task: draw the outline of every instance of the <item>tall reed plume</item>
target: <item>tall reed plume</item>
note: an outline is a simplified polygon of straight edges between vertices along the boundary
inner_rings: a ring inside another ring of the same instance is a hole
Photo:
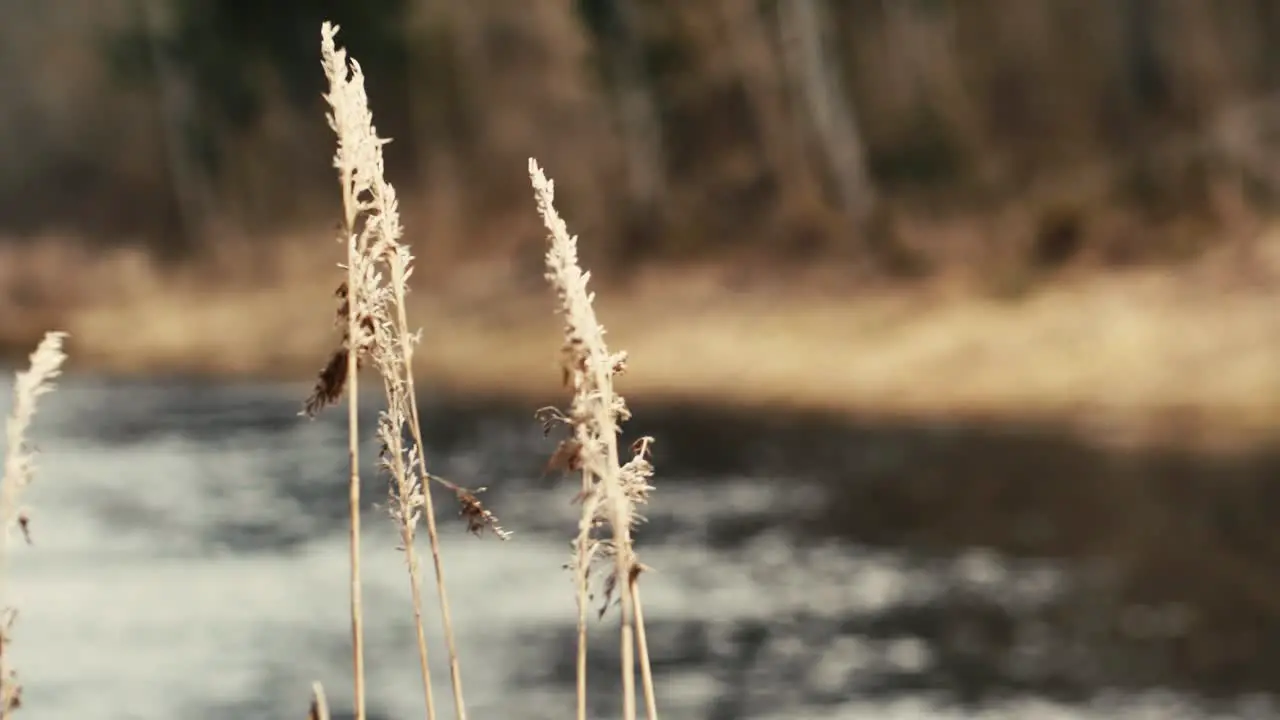
[[[63,344],[66,334],[61,332],[48,332],[30,356],[30,368],[15,375],[13,404],[6,426],[6,450],[3,479],[0,483],[0,609],[0,718],[6,718],[21,705],[21,686],[10,663],[7,650],[17,612],[8,599],[5,563],[8,557],[10,536],[15,526],[20,529],[27,543],[31,542],[28,514],[21,504],[22,495],[34,476],[35,454],[27,439],[27,432],[35,415],[38,398],[54,389],[53,381],[60,375],[64,359]]]
[[[360,506],[358,370],[371,364],[381,378],[387,404],[378,421],[379,466],[389,478],[390,509],[407,563],[427,718],[437,717],[429,667],[415,539],[419,520],[425,519],[434,567],[457,718],[466,719],[457,652],[441,560],[431,486],[439,484],[455,496],[470,531],[509,537],[472,491],[427,472],[413,373],[413,353],[420,336],[408,327],[406,300],[414,259],[402,236],[395,190],[385,180],[382,148],[388,141],[376,136],[360,66],[335,45],[336,27],[326,22],[322,29],[322,63],[328,82],[329,122],[339,141],[334,160],[342,190],[344,213],[341,240],[346,248],[345,279],[337,288],[337,323],[344,339],[322,371],[301,413],[310,417],[347,396],[348,422],[351,608],[356,718],[365,718],[365,699],[360,563]],[[632,530],[643,519],[636,507],[647,501],[653,469],[647,458],[652,439],[643,437],[631,447],[633,457],[624,464],[619,462],[618,426],[629,417],[623,398],[613,390],[613,379],[625,369],[625,353],[609,354],[587,287],[588,276],[578,265],[576,243],[554,209],[554,186],[531,159],[529,167],[539,209],[549,231],[546,276],[556,290],[565,324],[562,370],[573,395],[567,412],[551,410],[540,413],[547,428],[563,422],[573,435],[562,443],[553,461],[583,476],[578,498],[582,511],[571,560],[578,608],[577,715],[586,718],[586,630],[594,567],[605,566],[603,615],[616,594],[622,609],[620,658],[622,667],[624,718],[636,717],[635,665],[637,652],[648,718],[657,716],[638,580],[642,568],[633,549]],[[321,700],[316,699],[312,714],[320,713]]]
[[[389,141],[376,135],[360,65],[334,44],[337,27],[325,22],[322,28],[322,65],[330,88],[325,97],[331,109],[327,119],[338,140],[334,161],[342,189],[344,215],[341,239],[346,249],[346,279],[338,286],[337,324],[343,329],[343,341],[319,375],[314,391],[304,405],[303,414],[311,417],[346,394],[348,405],[349,502],[351,560],[351,605],[356,718],[365,718],[363,631],[360,567],[360,498],[358,392],[358,370],[369,361],[380,375],[387,403],[378,420],[377,435],[380,443],[379,466],[389,475],[390,511],[400,533],[401,546],[406,558],[427,717],[436,718],[422,608],[420,569],[414,541],[419,520],[425,517],[435,574],[457,719],[466,720],[458,657],[440,553],[434,508],[428,480],[434,481],[454,494],[470,529],[477,534],[486,528],[504,539],[507,535],[473,492],[427,472],[413,376],[413,352],[420,335],[409,330],[406,309],[407,282],[413,271],[411,250],[401,240],[403,234],[394,188],[385,180],[382,147]]]
[[[594,294],[587,289],[590,275],[579,267],[576,236],[572,236],[554,206],[554,184],[531,158],[528,165],[538,209],[549,234],[546,255],[546,277],[558,295],[558,310],[565,324],[561,359],[564,383],[573,391],[568,412],[545,408],[541,413],[546,431],[556,424],[568,424],[572,435],[561,443],[551,464],[581,474],[582,486],[576,500],[582,505],[579,526],[569,567],[573,570],[578,602],[577,653],[577,718],[586,719],[587,609],[591,599],[590,582],[594,565],[612,564],[605,578],[603,615],[616,592],[620,596],[621,614],[620,648],[624,718],[636,718],[635,655],[638,649],[642,682],[648,718],[656,719],[657,713],[638,579],[642,569],[633,547],[632,530],[643,519],[636,507],[647,502],[653,470],[648,458],[652,438],[642,438],[631,445],[632,459],[620,465],[618,442],[620,424],[631,417],[622,396],[615,391],[612,381],[626,369],[627,353],[610,354],[593,307]]]

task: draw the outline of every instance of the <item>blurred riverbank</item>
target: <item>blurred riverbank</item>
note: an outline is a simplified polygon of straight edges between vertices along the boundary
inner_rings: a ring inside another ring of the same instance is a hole
[[[1016,296],[961,278],[912,284],[862,283],[843,270],[785,270],[642,266],[629,278],[597,282],[598,306],[613,348],[628,350],[633,361],[623,389],[635,400],[887,416],[1080,421],[1111,441],[1238,442],[1272,436],[1280,420],[1280,235],[1265,236],[1244,255],[1235,247],[1184,265],[1115,272],[1084,272],[1039,282]],[[80,369],[119,375],[302,379],[313,376],[335,341],[332,290],[338,279],[336,243],[320,237],[314,241],[236,250],[197,265],[160,266],[141,253],[89,254],[50,242],[6,250],[0,289],[11,299],[0,322],[0,341],[14,354],[26,353],[45,328],[69,330],[72,363]],[[418,371],[428,384],[444,394],[543,402],[560,396],[555,358],[560,334],[549,293],[538,273],[536,244],[526,255],[507,264],[433,265],[426,259],[415,278],[411,321],[424,329]]]

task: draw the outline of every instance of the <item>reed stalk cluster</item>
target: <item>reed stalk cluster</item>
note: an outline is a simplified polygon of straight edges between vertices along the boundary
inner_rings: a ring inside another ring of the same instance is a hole
[[[404,240],[395,190],[385,179],[383,149],[388,141],[377,136],[360,66],[335,44],[337,27],[325,22],[321,35],[322,66],[328,83],[328,121],[338,140],[333,162],[340,183],[343,215],[339,237],[344,252],[335,319],[342,338],[322,370],[300,414],[310,418],[345,399],[347,405],[350,607],[355,718],[366,719],[362,550],[361,445],[367,431],[360,423],[361,369],[376,372],[385,402],[373,432],[379,443],[377,466],[388,481],[389,509],[406,563],[426,718],[435,720],[438,711],[431,675],[423,580],[416,536],[425,525],[456,719],[467,720],[459,656],[446,582],[433,491],[452,496],[469,531],[505,539],[511,537],[473,491],[428,471],[413,370],[420,334],[410,328],[406,301],[415,258]],[[597,581],[603,592],[599,614],[603,617],[615,601],[620,608],[619,661],[622,677],[624,719],[637,716],[637,666],[647,718],[656,719],[657,711],[639,587],[643,567],[636,555],[632,532],[643,519],[637,508],[648,500],[653,469],[648,459],[652,438],[637,439],[624,463],[619,444],[620,425],[631,416],[613,381],[626,367],[626,353],[609,351],[588,287],[589,275],[579,265],[576,241],[554,207],[554,185],[532,158],[528,167],[538,210],[547,228],[546,274],[565,325],[560,354],[564,382],[571,395],[565,409],[545,408],[536,413],[548,434],[564,428],[566,437],[553,453],[551,464],[579,476],[581,484],[574,498],[581,510],[569,561],[577,607],[577,718],[587,719],[587,626]],[[16,375],[0,500],[0,720],[21,706],[21,688],[6,652],[16,611],[7,601],[4,567],[11,531],[18,527],[30,542],[28,516],[20,500],[32,478],[35,458],[26,436],[40,396],[50,391],[63,363],[63,333],[50,332],[31,356],[30,368]],[[328,720],[329,706],[319,682],[313,688],[310,718]]]
[[[388,141],[377,136],[360,66],[335,44],[336,27],[327,23],[322,27],[321,60],[328,83],[329,124],[338,138],[334,162],[342,192],[343,218],[339,239],[345,251],[344,276],[338,285],[336,321],[343,338],[321,372],[301,414],[311,417],[346,398],[348,425],[351,631],[355,718],[366,718],[361,560],[361,440],[364,436],[358,413],[361,369],[376,370],[385,400],[375,431],[380,447],[378,467],[388,479],[391,513],[406,560],[426,716],[432,720],[438,716],[431,678],[421,576],[416,541],[420,521],[426,527],[443,638],[449,664],[455,718],[465,720],[467,713],[432,489],[452,495],[470,532],[510,537],[473,491],[428,471],[413,371],[413,357],[421,335],[410,328],[406,304],[414,258],[403,238],[395,189],[385,180],[383,148]],[[571,396],[566,409],[545,408],[537,413],[548,433],[563,425],[569,431],[552,456],[552,464],[579,475],[582,483],[575,498],[581,509],[570,562],[577,606],[577,718],[587,718],[587,626],[596,576],[603,589],[602,617],[616,597],[621,616],[619,642],[624,718],[634,719],[637,712],[637,664],[648,718],[658,717],[639,589],[642,566],[634,549],[632,531],[643,519],[637,508],[648,499],[653,468],[648,459],[652,438],[641,438],[630,447],[631,457],[623,463],[619,446],[620,426],[630,415],[612,381],[626,368],[626,354],[609,352],[587,286],[590,275],[579,266],[576,241],[554,208],[554,185],[532,159],[529,169],[538,211],[547,227],[546,278],[555,292],[565,327],[561,353],[563,378]],[[311,716],[328,714],[323,692],[317,685]]]

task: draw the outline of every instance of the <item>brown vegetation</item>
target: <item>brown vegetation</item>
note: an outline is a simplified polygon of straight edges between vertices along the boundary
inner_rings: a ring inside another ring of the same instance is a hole
[[[887,413],[1055,416],[1089,414],[1098,419],[1146,421],[1171,411],[1244,428],[1274,428],[1280,396],[1280,314],[1276,313],[1275,279],[1280,276],[1275,234],[1263,234],[1247,256],[1230,249],[1177,269],[1141,269],[1105,276],[1066,277],[1013,297],[982,282],[935,283],[906,290],[893,286],[850,287],[843,273],[761,277],[716,267],[662,268],[641,273],[624,284],[610,283],[599,301],[618,340],[646,359],[646,373],[625,382],[648,398]],[[115,254],[93,259],[46,244],[26,255],[10,251],[4,294],[33,297],[3,329],[8,347],[29,347],[44,326],[68,328],[76,364],[85,369],[144,374],[257,375],[299,380],[312,374],[330,341],[329,327],[315,318],[313,307],[331,302],[332,258],[281,243],[253,253],[261,280],[180,267],[161,268],[136,255]],[[427,352],[415,357],[415,373],[435,391],[547,399],[557,391],[548,355],[554,320],[536,301],[545,293],[517,269],[492,263],[417,269],[423,291],[409,295],[409,307],[422,324]],[[318,232],[310,247],[325,242]]]
[[[917,274],[990,263],[1055,268],[1084,258],[1107,264],[1185,257],[1233,236],[1222,202],[1248,210],[1271,208],[1277,195],[1277,45],[1280,15],[1268,1],[1231,6],[1174,0],[1130,0],[1087,7],[1060,0],[945,2],[650,2],[636,6],[611,0],[535,5],[484,0],[456,7],[410,0],[234,6],[150,0],[146,3],[80,2],[75,13],[42,11],[35,5],[3,10],[8,112],[0,122],[0,140],[16,150],[0,179],[0,235],[31,238],[61,232],[92,244],[138,242],[168,252],[201,252],[239,234],[265,244],[332,215],[313,51],[295,32],[329,4],[364,47],[383,133],[397,140],[388,170],[401,192],[407,225],[426,238],[423,259],[492,257],[522,246],[538,229],[526,212],[521,163],[534,154],[556,171],[566,212],[597,241],[588,259],[600,270],[627,268],[633,258],[724,262],[745,257],[845,263],[889,274]],[[961,244],[948,232],[921,232],[937,222],[970,227]]]

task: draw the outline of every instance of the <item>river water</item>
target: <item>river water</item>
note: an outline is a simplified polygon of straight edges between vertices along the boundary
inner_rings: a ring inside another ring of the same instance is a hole
[[[310,422],[294,416],[306,385],[111,382],[73,376],[44,399],[35,434],[41,454],[35,483],[28,494],[34,545],[15,547],[9,589],[20,613],[10,654],[25,687],[23,719],[304,718],[311,681],[323,681],[338,718],[350,705],[343,411]],[[798,532],[828,501],[820,487],[767,462],[769,433],[750,439],[751,456],[737,463],[702,462],[689,447],[689,425],[672,422],[643,428],[658,438],[658,473],[639,552],[656,571],[645,576],[644,593],[663,718],[744,718],[1042,718],[1049,719],[1210,717],[1211,711],[1170,690],[1055,692],[1053,683],[1038,683],[1069,650],[1027,635],[993,665],[965,649],[983,640],[954,625],[947,644],[912,622],[871,622],[867,618],[908,617],[956,588],[1015,612],[1060,592],[1062,576],[1056,568],[970,549],[924,562],[892,549]],[[515,536],[507,542],[473,537],[452,517],[442,520],[444,559],[471,718],[569,718],[573,716],[573,594],[564,564],[574,526],[573,481],[540,477],[550,446],[526,408],[446,409],[425,400],[430,463],[439,474],[491,489],[483,496]],[[423,717],[405,574],[386,513],[371,506],[364,516],[370,718]],[[616,632],[610,615],[593,630],[593,714],[616,718]],[[1273,717],[1275,708],[1261,696],[1243,695],[1215,707],[1213,717]],[[440,710],[451,716],[443,649],[433,612],[429,626]],[[368,472],[365,497],[380,503],[385,487]],[[664,455],[664,434],[680,449]],[[364,410],[368,428],[376,407]]]

